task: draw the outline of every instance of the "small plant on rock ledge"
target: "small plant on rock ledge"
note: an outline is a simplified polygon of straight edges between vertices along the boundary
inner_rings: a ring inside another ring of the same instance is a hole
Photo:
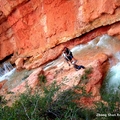
[[[92,69],[92,67],[85,69],[84,73],[81,77],[81,82],[85,84],[87,83],[89,78],[89,74],[93,73],[92,72],[93,67]]]
[[[46,77],[46,76],[42,74],[38,76],[38,78],[40,82],[41,85],[41,83],[44,84],[47,82]]]
[[[60,86],[57,86],[56,83],[54,83],[46,87],[44,85],[43,89],[43,93],[41,95],[39,91],[38,91],[33,94],[29,94],[31,93],[30,91],[26,92],[20,96],[19,100],[16,101],[11,107],[4,105],[5,106],[0,106],[0,120],[119,120],[120,117],[100,117],[96,116],[98,112],[99,113],[104,113],[108,112],[112,114],[113,113],[118,113],[119,115],[120,107],[120,99],[119,94],[115,94],[112,98],[110,96],[112,95],[108,95],[106,101],[109,104],[105,104],[101,102],[96,103],[96,107],[94,110],[85,108],[81,105],[78,105],[76,101],[79,101],[81,97],[90,97],[90,94],[87,94],[84,88],[85,87],[80,87],[80,85],[73,87],[70,89],[59,92]],[[43,75],[42,78],[44,79]],[[42,89],[37,89],[40,90]],[[81,91],[83,92],[78,92]]]
[[[7,102],[4,97],[5,96],[1,96],[0,94],[0,106],[2,106],[6,104]]]

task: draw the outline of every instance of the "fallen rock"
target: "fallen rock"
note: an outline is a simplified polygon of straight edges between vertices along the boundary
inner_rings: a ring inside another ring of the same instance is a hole
[[[7,81],[8,80],[2,80],[4,81],[0,81],[0,90],[2,88]]]
[[[22,93],[26,91],[27,90],[27,86],[32,89],[36,88],[37,85],[39,85],[40,81],[38,77],[41,73],[42,75],[42,71],[43,72],[41,68],[36,69],[32,74],[29,75],[29,76],[26,80],[19,85],[14,88],[11,90],[9,91],[13,92],[17,94],[18,93]]]
[[[88,76],[88,82],[84,85],[87,93],[92,93],[91,96],[92,97],[85,97],[81,98],[81,99],[78,103],[82,104],[86,106],[86,105],[89,106],[89,107],[94,105],[93,103],[97,101],[101,100],[100,89],[102,85],[104,77],[104,70],[105,68],[103,68],[103,64],[107,59],[107,56],[103,55],[101,56],[104,57],[99,59],[98,57],[98,60],[93,61],[90,65],[92,67],[92,71]],[[105,64],[104,66],[105,67]]]
[[[120,35],[120,31],[119,27],[120,29],[120,24],[118,23],[117,23],[112,26],[111,27],[108,31],[108,33],[107,31],[108,35],[112,36],[119,36]],[[118,37],[118,38],[119,38],[120,37]]]
[[[23,68],[24,58],[18,58],[15,62],[15,63],[17,70],[21,70]]]

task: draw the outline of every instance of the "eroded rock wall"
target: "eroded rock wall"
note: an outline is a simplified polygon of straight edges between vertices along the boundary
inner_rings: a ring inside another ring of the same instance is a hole
[[[102,26],[110,25],[115,23],[118,22],[117,25],[114,25],[105,31],[109,34],[112,35],[116,35],[120,33],[118,28],[116,33],[115,30],[120,25],[119,20],[120,22],[120,1],[118,0],[82,0],[16,0],[18,1],[12,0],[0,0],[0,60],[13,53],[14,53],[14,58],[22,57],[25,58],[32,56],[34,59],[37,55],[41,60],[45,52],[57,46],[59,49],[59,45],[77,37],[80,37],[81,35],[91,31]],[[51,59],[52,54],[48,57]],[[83,41],[84,43],[84,39],[82,39]],[[57,52],[59,51],[55,51],[53,52]],[[79,41],[81,40],[80,38]],[[44,60],[43,63],[45,62]]]

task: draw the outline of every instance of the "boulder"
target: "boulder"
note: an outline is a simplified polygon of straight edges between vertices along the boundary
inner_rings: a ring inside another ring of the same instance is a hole
[[[39,86],[40,82],[40,81],[38,77],[42,72],[42,70],[43,69],[39,68],[35,70],[34,71],[34,72],[30,74],[28,78],[26,78],[26,80],[14,88],[9,91],[16,93],[15,94],[19,93],[23,93],[24,92],[28,89],[27,86],[32,89],[35,89],[38,84]]]
[[[0,81],[0,90],[2,88],[7,81],[8,80],[2,80],[4,81]]]
[[[24,59],[22,58],[18,58],[15,62],[15,63],[17,70],[21,70],[23,67]]]

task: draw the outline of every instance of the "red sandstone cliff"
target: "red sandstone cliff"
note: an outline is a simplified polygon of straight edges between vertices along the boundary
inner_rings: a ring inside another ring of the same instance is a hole
[[[111,35],[116,35],[116,36],[120,34],[120,30],[118,28],[120,25],[119,20],[120,22],[120,1],[118,0],[80,0],[19,0],[15,1],[7,0],[0,0],[0,60],[4,59],[7,55],[14,54],[14,59],[21,57],[23,58],[32,57],[29,61],[29,63],[34,60],[39,59],[39,65],[37,62],[33,65],[36,67],[48,61],[57,57],[61,53],[63,46],[67,44],[70,47],[74,46],[74,45],[86,42],[101,34],[107,33]],[[89,32],[92,30],[103,26],[107,26],[108,27],[101,28],[96,30],[91,33],[81,37],[81,35]],[[26,66],[27,69],[30,66]],[[73,39],[77,37],[80,38]]]

